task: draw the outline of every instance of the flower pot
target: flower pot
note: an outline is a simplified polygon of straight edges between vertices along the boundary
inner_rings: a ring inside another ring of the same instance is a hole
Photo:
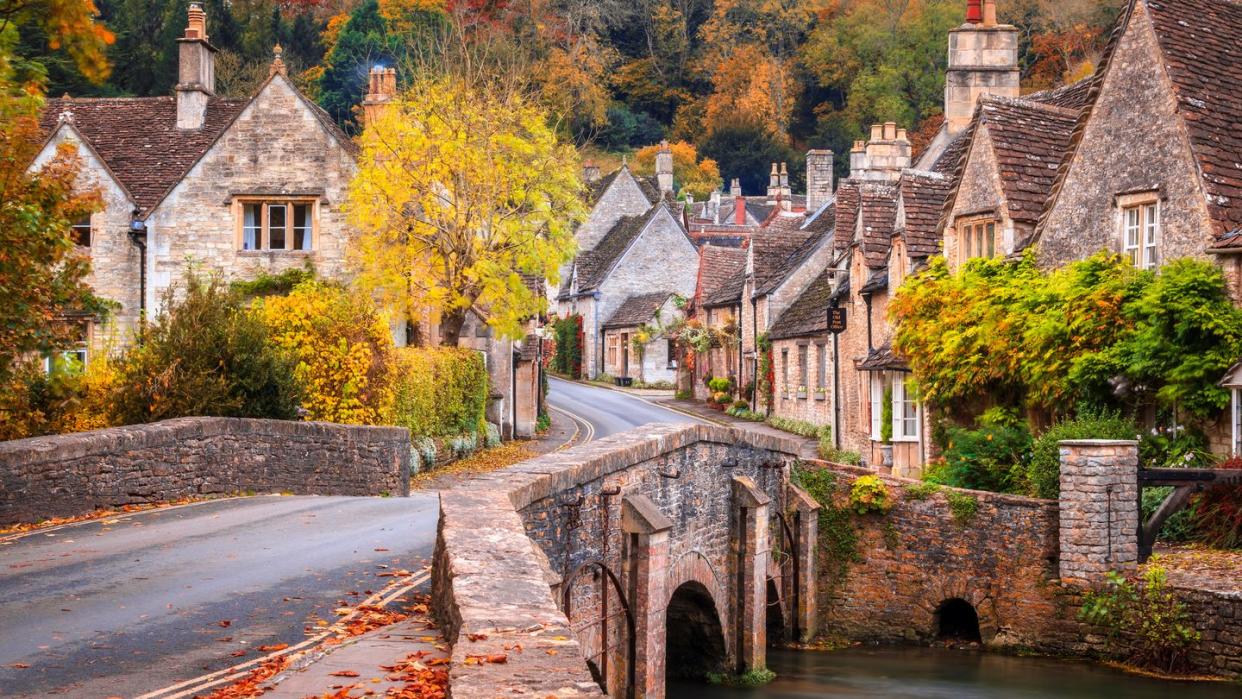
[[[891,471],[894,463],[893,450],[893,444],[881,444],[880,449],[882,460],[881,466]]]

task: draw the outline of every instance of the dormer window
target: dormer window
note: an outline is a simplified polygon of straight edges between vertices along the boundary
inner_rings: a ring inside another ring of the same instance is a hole
[[[1156,269],[1159,264],[1160,220],[1160,206],[1157,192],[1120,196],[1118,203],[1121,210],[1121,251],[1137,269]]]
[[[71,226],[71,238],[76,246],[88,248],[91,246],[92,231],[91,216],[88,215],[77,221]]]
[[[292,199],[288,200],[240,200],[238,208],[238,249],[247,252],[272,251],[308,252],[314,249],[316,202],[309,199]]]
[[[975,217],[958,223],[958,254],[960,263],[977,258],[991,258],[995,256],[997,248],[997,221],[990,217]]]

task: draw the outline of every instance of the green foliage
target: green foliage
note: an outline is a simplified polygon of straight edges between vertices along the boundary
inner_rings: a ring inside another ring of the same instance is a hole
[[[1029,462],[1026,468],[1026,481],[1029,494],[1040,498],[1056,499],[1059,494],[1060,462],[1058,443],[1065,440],[1084,439],[1134,439],[1138,430],[1134,422],[1116,413],[1087,410],[1080,413],[1078,417],[1057,423],[1034,441]]]
[[[45,372],[41,362],[32,360],[19,363],[12,378],[0,392],[0,441],[104,428],[111,426],[110,405],[115,379],[107,361],[97,357],[86,370],[74,359],[53,355],[50,362],[50,371]]]
[[[1088,594],[1079,613],[1079,618],[1104,630],[1108,635],[1111,651],[1133,665],[1171,674],[1189,671],[1188,649],[1201,638],[1184,606],[1166,586],[1166,570],[1154,563],[1147,566],[1139,581],[1129,580],[1115,572],[1110,573],[1104,588]]]
[[[113,403],[115,421],[121,424],[137,424],[187,416],[210,416],[295,419],[301,390],[293,378],[295,359],[271,342],[268,327],[219,278],[203,279],[188,273],[180,299],[171,288],[164,298],[160,315],[142,331],[138,341],[117,362],[118,381]]]
[[[966,527],[973,523],[979,508],[979,502],[976,496],[972,494],[955,490],[947,489],[944,494],[955,523],[962,527]]]
[[[883,526],[882,531],[884,543],[886,548],[891,551],[896,551],[900,545],[900,533],[895,524],[891,521],[886,521]]]
[[[545,412],[538,415],[536,422],[536,432],[540,434],[547,432],[551,426],[551,420],[549,415]]]
[[[809,422],[777,416],[772,416],[767,419],[768,424],[778,429],[804,437],[816,439],[826,436],[831,438],[831,426],[820,426]]]
[[[875,513],[882,514],[890,510],[893,504],[887,486],[878,476],[866,475],[855,479],[851,486],[849,499],[851,507],[857,514],[862,515]]]
[[[260,271],[253,279],[241,281],[233,281],[230,285],[232,290],[247,298],[288,295],[298,286],[315,278],[315,272],[313,266],[308,262],[305,268],[293,268],[285,270],[277,274],[272,274],[266,271]]]
[[[788,163],[792,189],[803,192],[805,169],[805,156],[794,150],[771,130],[770,125],[752,118],[740,117],[731,119],[711,129],[702,139],[699,150],[702,155],[717,161],[721,172],[730,177],[740,179],[744,191],[750,193],[766,193],[771,163],[778,162]]]
[[[924,501],[931,497],[942,490],[942,486],[932,482],[925,481],[913,484],[905,488],[905,498],[914,501]]]
[[[758,358],[757,367],[757,380],[755,390],[755,396],[753,402],[756,410],[759,406],[761,396],[765,410],[770,413],[773,406],[775,386],[774,366],[771,341],[766,332],[759,335],[757,339]]]
[[[1195,528],[1192,519],[1196,508],[1192,507],[1181,510],[1165,521],[1159,533],[1159,540],[1173,542],[1183,542],[1190,541],[1193,537]],[[1141,521],[1147,522],[1167,496],[1173,491],[1173,487],[1146,487],[1142,489],[1141,510]]]
[[[1050,271],[1039,270],[1030,251],[1017,264],[999,259],[971,261],[953,275],[942,258],[903,285],[889,308],[899,326],[893,346],[911,362],[922,397],[934,406],[973,401],[983,394],[1016,405],[1064,413],[1078,404],[1118,405],[1118,395],[1129,404],[1147,402],[1203,420],[1212,419],[1227,402],[1227,393],[1215,383],[1242,351],[1242,312],[1230,303],[1221,270],[1209,262],[1176,259],[1163,267],[1159,275],[1138,271],[1122,257],[1105,253]]]
[[[746,408],[731,407],[725,411],[728,415],[751,422],[763,422],[767,419],[763,414],[754,412]]]
[[[731,407],[734,410],[749,411],[749,404],[744,400],[735,400]]]
[[[859,536],[854,524],[852,510],[848,507],[840,507],[836,505],[837,474],[824,469],[809,469],[795,463],[792,476],[793,482],[807,492],[820,506],[818,521],[818,545],[823,555],[824,571],[833,587],[844,579],[851,563],[859,561],[858,542]]]
[[[413,437],[450,437],[486,430],[484,415],[489,390],[487,373],[481,355],[473,350],[461,348],[407,348],[398,349],[398,374],[394,415],[394,424],[408,428]]]
[[[416,457],[419,472],[431,469],[435,466],[437,458],[437,448],[434,440],[425,436],[423,437],[412,437],[411,441],[412,451],[412,455]]]
[[[552,370],[556,373],[576,379],[582,378],[583,353],[582,316],[575,314],[553,320],[552,325],[555,340],[556,350],[552,360]]]
[[[755,689],[763,686],[775,680],[777,676],[772,670],[765,668],[756,668],[739,675],[730,673],[708,673],[707,679],[710,684],[741,689]]]
[[[688,390],[678,390],[675,395],[675,399],[680,400],[693,400],[693,392]]]
[[[733,382],[731,379],[723,377],[717,377],[711,379],[708,383],[709,389],[714,393],[720,393],[731,394],[733,390]]]
[[[483,435],[483,446],[486,448],[493,448],[501,445],[501,439],[499,427],[493,423],[487,422]]]
[[[886,386],[883,394],[881,414],[880,435],[882,443],[887,444],[892,443],[893,431],[893,407],[892,403],[893,391],[891,386]]]
[[[978,429],[950,428],[946,429],[947,441],[942,462],[928,471],[928,481],[955,487],[998,492],[1022,492],[1024,488],[1023,474],[1032,444],[1030,433],[1024,425],[1011,426],[991,423],[980,425]]]
[[[862,461],[861,454],[857,452],[839,449],[833,446],[831,442],[831,438],[825,439],[822,437],[817,447],[817,454],[820,459],[833,463],[847,465],[860,465]]]
[[[1214,462],[1207,437],[1198,429],[1175,424],[1171,426],[1161,425],[1141,434],[1139,440],[1139,455],[1141,464],[1148,467],[1188,468],[1211,468]]]

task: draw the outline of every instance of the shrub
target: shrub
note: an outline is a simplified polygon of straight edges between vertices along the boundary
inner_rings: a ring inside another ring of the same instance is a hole
[[[737,418],[753,422],[764,422],[766,418],[764,415],[752,411],[748,409],[732,407],[725,411],[725,413]]]
[[[485,430],[484,417],[489,393],[487,373],[480,353],[464,348],[406,348],[397,349],[398,374],[393,423],[410,430],[412,437],[448,437]]]
[[[970,525],[978,514],[979,502],[977,497],[971,494],[953,490],[945,490],[944,494],[954,520],[959,526],[965,527]]]
[[[908,486],[905,490],[905,498],[909,500],[918,501],[922,501],[926,500],[942,489],[941,485],[931,482],[920,482]]]
[[[1060,458],[1058,442],[1065,440],[1082,439],[1134,439],[1138,429],[1133,422],[1117,413],[1093,411],[1083,411],[1076,418],[1058,423],[1034,440],[1025,476],[1029,494],[1043,498],[1054,499],[1059,496]]]
[[[1102,628],[1107,632],[1112,652],[1137,666],[1155,669],[1170,674],[1189,670],[1188,648],[1202,638],[1194,628],[1184,606],[1166,587],[1166,572],[1162,567],[1152,564],[1141,574],[1141,584],[1115,573],[1109,573],[1105,588],[1088,594],[1079,613],[1079,618]]]
[[[576,379],[582,378],[583,353],[584,340],[583,333],[582,316],[576,314],[554,320],[552,324],[556,351],[552,359],[552,368],[556,373]]]
[[[734,388],[732,380],[722,377],[709,379],[708,386],[713,393],[720,394],[731,394]]]
[[[859,465],[862,461],[861,455],[857,452],[838,449],[832,446],[830,442],[821,441],[817,448],[817,453],[820,459],[833,463],[848,465]]]
[[[85,371],[76,361],[55,357],[51,363],[51,371],[45,372],[39,361],[22,361],[15,365],[8,385],[0,387],[0,440],[18,439],[44,435],[86,431],[110,426],[110,393],[114,389],[115,375],[105,355],[93,361]]]
[[[749,411],[749,404],[744,400],[735,400],[731,407],[735,410]]]
[[[1192,539],[1194,532],[1194,526],[1192,521],[1194,506],[1181,510],[1165,521],[1159,533],[1159,539],[1172,542],[1184,542]],[[1140,517],[1142,522],[1147,522],[1169,494],[1173,491],[1173,487],[1144,487],[1142,491],[1141,508]]]
[[[946,429],[947,444],[943,454],[943,462],[928,471],[927,480],[954,487],[1001,492],[1016,492],[1022,489],[1023,474],[1031,446],[1031,437],[1025,426],[1009,426],[994,424],[984,424],[977,429],[951,428]]]
[[[853,481],[850,492],[850,503],[853,510],[861,515],[875,513],[884,514],[893,506],[887,486],[878,476],[870,475],[863,475]]]
[[[391,424],[394,396],[395,360],[391,334],[370,300],[338,286],[310,280],[298,285],[289,295],[264,298],[258,309],[275,343],[297,359],[294,375],[303,391],[303,405],[307,419],[349,424]]]
[[[717,392],[712,395],[712,402],[719,405],[723,405],[728,404],[730,398],[729,394],[722,392]]]
[[[1207,545],[1217,548],[1242,548],[1242,485],[1219,485],[1211,488],[1196,498],[1187,521],[1193,530],[1194,537]],[[1220,468],[1233,469],[1242,468],[1242,459],[1234,457],[1220,464]],[[1182,511],[1166,522],[1165,531],[1168,532],[1171,524],[1187,511]],[[1173,534],[1179,533],[1180,529],[1174,527]]]
[[[417,457],[417,462],[420,471],[429,469],[434,467],[438,456],[436,444],[431,438],[425,437],[416,437],[411,440],[413,455]]]
[[[536,433],[543,433],[550,429],[551,425],[551,420],[549,414],[545,412],[538,414],[536,422]]]
[[[229,290],[219,278],[203,279],[187,273],[183,298],[177,298],[171,289],[166,293],[159,316],[140,333],[139,340],[117,361],[117,389],[112,393],[114,423],[137,424],[187,416],[208,416],[295,419],[301,390],[294,376],[295,358],[271,341],[270,331],[259,316],[246,307],[238,294]]]
[[[826,435],[831,438],[831,430],[830,426],[820,426],[804,421],[780,417],[781,416],[773,416],[767,419],[768,424],[778,429],[805,437],[809,438],[818,439]]]
[[[484,446],[487,448],[492,448],[500,445],[501,439],[499,428],[496,424],[488,422],[486,425],[484,433]]]
[[[693,400],[693,395],[692,391],[685,390],[681,390],[676,392],[675,397],[678,400]]]
[[[456,459],[462,459],[474,453],[478,447],[478,435],[473,433],[451,437],[446,445],[451,455]]]

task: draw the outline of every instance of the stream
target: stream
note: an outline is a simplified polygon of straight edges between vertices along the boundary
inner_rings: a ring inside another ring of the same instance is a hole
[[[1242,699],[1242,682],[1175,682],[1144,678],[1083,661],[1008,656],[981,652],[927,648],[855,648],[836,652],[795,651],[768,649],[768,666],[779,675],[773,683],[756,690],[733,689],[699,684],[670,683],[667,694],[670,699],[715,699],[719,698],[786,699],[813,697],[881,697],[891,699],[1095,699],[1105,697],[1132,699]]]

